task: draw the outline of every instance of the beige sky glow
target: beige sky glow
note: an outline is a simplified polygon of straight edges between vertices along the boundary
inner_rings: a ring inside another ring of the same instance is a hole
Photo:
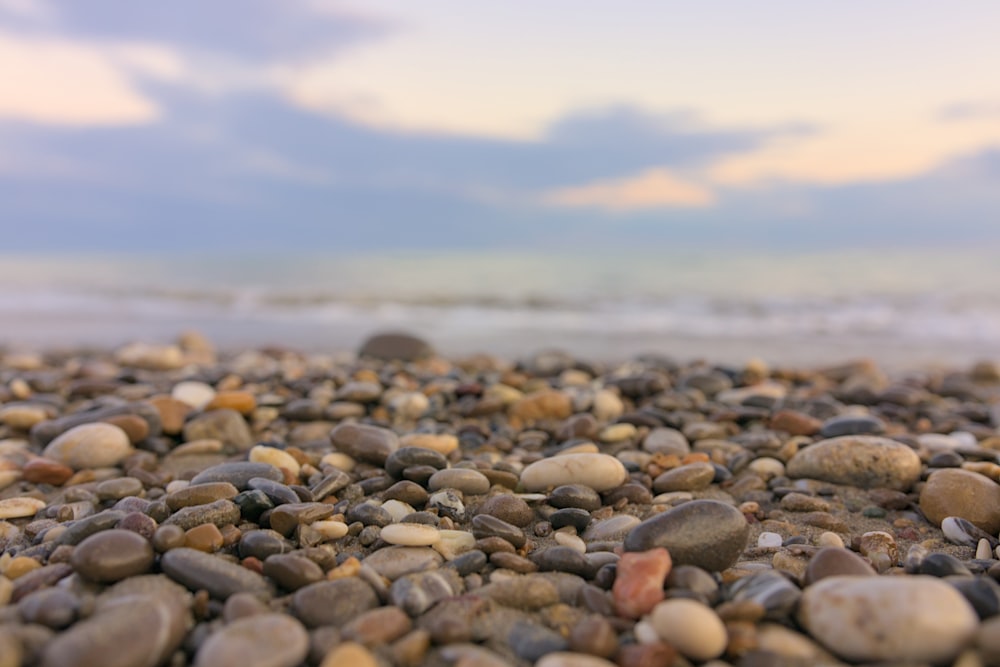
[[[559,189],[548,193],[543,197],[543,201],[552,205],[568,207],[598,207],[613,211],[624,211],[654,208],[685,208],[710,206],[714,200],[712,192],[703,186],[683,179],[662,168],[645,171],[633,177]]]

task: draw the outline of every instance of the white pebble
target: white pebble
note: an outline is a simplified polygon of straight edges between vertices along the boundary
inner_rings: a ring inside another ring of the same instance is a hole
[[[647,620],[641,620],[634,625],[633,633],[637,642],[641,644],[653,644],[661,642],[660,637],[653,625]]]
[[[728,642],[726,627],[717,614],[709,607],[695,600],[679,598],[664,600],[655,606],[650,616],[650,621],[661,639],[675,648],[686,657],[699,661],[704,661],[721,656]]]
[[[415,512],[414,508],[408,504],[395,499],[391,499],[382,503],[381,507],[391,515],[393,522],[399,523],[405,517]]]
[[[817,539],[817,545],[821,547],[838,547],[843,548],[845,545],[842,538],[836,533],[830,531],[822,532]]]
[[[993,555],[989,540],[982,538],[978,541],[975,557],[977,559],[986,560],[991,559]]]
[[[521,482],[526,491],[540,491],[567,484],[581,484],[600,492],[615,489],[627,480],[628,474],[623,464],[613,456],[596,453],[581,453],[547,458],[532,463],[523,470],[521,476]]]
[[[310,527],[318,532],[325,538],[329,540],[334,539],[338,539],[345,536],[348,532],[349,528],[347,524],[343,522],[334,520],[321,520],[311,523]]]
[[[584,541],[574,533],[557,531],[554,535],[554,539],[559,545],[569,547],[580,553],[586,553],[586,545]]]
[[[345,472],[349,472],[353,470],[356,465],[355,460],[346,454],[339,452],[332,452],[323,456],[321,460],[321,465],[329,465]]]
[[[475,546],[476,539],[472,533],[466,531],[442,529],[438,531],[440,536],[440,541],[431,546],[447,560],[452,560],[459,555],[465,552],[472,550]]]
[[[171,396],[175,399],[184,403],[196,409],[201,409],[215,398],[216,394],[215,389],[206,383],[195,381],[183,381],[176,384],[171,391]]]
[[[766,532],[766,531],[759,534],[757,545],[760,548],[777,548],[781,547],[783,543],[783,539],[780,534],[772,532]]]
[[[37,512],[46,507],[45,501],[30,497],[15,497],[6,499],[0,500],[0,519],[22,518],[34,516]]]
[[[410,523],[397,523],[382,527],[380,534],[381,539],[390,544],[405,546],[430,546],[439,542],[441,538],[440,532],[436,527],[424,524]]]
[[[250,450],[248,459],[252,462],[261,463],[265,463],[288,470],[292,475],[297,477],[300,471],[301,466],[297,460],[285,451],[276,448],[263,445],[257,445]]]

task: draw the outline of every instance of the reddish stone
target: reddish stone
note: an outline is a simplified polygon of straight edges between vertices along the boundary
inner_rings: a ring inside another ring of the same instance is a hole
[[[617,563],[617,572],[612,592],[617,614],[629,618],[638,618],[652,610],[655,605],[664,599],[664,583],[672,565],[671,557],[665,548],[661,547],[642,552],[625,552]]]
[[[770,427],[775,430],[785,432],[792,436],[801,435],[809,436],[819,432],[822,424],[819,420],[800,412],[789,410],[781,410],[773,415],[770,421]]]
[[[22,474],[25,481],[37,484],[41,483],[59,486],[65,483],[74,473],[73,469],[54,460],[39,457],[27,462],[22,469]]]
[[[617,664],[621,667],[658,667],[674,664],[677,657],[677,652],[673,647],[662,642],[646,644],[631,644],[622,647],[617,656]]]

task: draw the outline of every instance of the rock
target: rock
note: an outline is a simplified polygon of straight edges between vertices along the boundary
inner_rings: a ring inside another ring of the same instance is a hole
[[[975,633],[979,622],[976,613],[962,595],[952,587],[938,579],[920,575],[900,577],[868,577],[836,576],[826,578],[806,588],[802,596],[797,619],[809,633],[833,653],[847,660],[861,662],[895,661],[902,662],[939,663],[952,660],[966,645]]]
[[[343,423],[331,430],[329,436],[335,448],[356,460],[383,466],[390,455],[399,448],[399,438],[392,430],[365,424]]]
[[[166,495],[163,499],[173,512],[185,507],[209,504],[221,500],[232,500],[239,492],[235,486],[227,482],[209,482],[189,486]]]
[[[1000,485],[983,475],[960,469],[941,469],[934,472],[929,476],[920,493],[919,507],[929,521],[939,526],[948,517],[959,517],[968,521],[977,527],[993,535],[1000,533]]]
[[[429,343],[411,334],[391,332],[376,334],[365,340],[358,352],[358,357],[368,357],[388,361],[398,360],[407,362],[419,360],[433,356],[434,352]]]
[[[46,446],[43,456],[75,469],[111,467],[115,466],[132,453],[131,443],[126,433],[119,427],[104,423],[90,423],[74,427],[59,435]]]
[[[441,533],[436,527],[422,524],[410,523],[396,523],[383,527],[380,533],[381,539],[390,544],[406,546],[431,546],[441,541]]]
[[[362,645],[354,642],[343,642],[332,649],[323,659],[318,667],[379,667],[379,663],[371,652]]]
[[[378,608],[365,612],[342,627],[341,632],[342,637],[350,641],[354,641],[367,646],[375,646],[388,644],[405,635],[412,629],[412,622],[407,614],[399,608],[394,606],[389,606]]]
[[[664,583],[672,565],[669,553],[662,547],[643,552],[625,552],[617,563],[617,571],[612,590],[616,610],[619,615],[628,618],[638,618],[650,612],[664,597]]]
[[[623,484],[628,478],[627,471],[621,461],[607,454],[579,453],[546,458],[531,464],[522,471],[520,481],[527,492],[537,492],[564,485],[579,484],[600,492],[607,491]]]
[[[9,519],[31,517],[46,507],[46,503],[36,498],[28,497],[15,497],[0,500],[0,520]]]
[[[299,474],[301,466],[299,462],[292,456],[286,452],[278,448],[261,445],[257,445],[250,449],[248,457],[249,461],[269,464],[281,469],[287,470],[292,476],[297,478]]]
[[[197,381],[183,381],[175,384],[171,391],[171,397],[176,400],[180,401],[195,409],[202,409],[214,399],[216,395],[216,390],[210,385],[206,383]]]
[[[188,611],[175,596],[133,595],[120,598],[86,620],[77,623],[48,642],[41,653],[40,667],[156,667],[165,664],[186,636],[190,622]]]
[[[710,500],[694,500],[650,518],[631,529],[624,541],[625,551],[645,551],[664,546],[670,554],[674,565],[689,564],[711,571],[721,571],[733,565],[742,553],[749,537],[750,529],[745,517],[739,510],[722,502]]]
[[[272,510],[270,516],[270,525],[273,530],[287,537],[292,535],[296,527],[300,525],[307,525],[311,523],[329,518],[334,512],[334,507],[326,503],[308,502],[310,503],[290,503],[279,505]]]
[[[617,634],[606,618],[595,614],[583,619],[572,628],[570,636],[570,649],[576,652],[606,658],[610,658],[617,653],[619,646]]]
[[[876,572],[869,563],[855,553],[845,548],[837,547],[825,547],[816,552],[810,560],[805,571],[803,582],[809,585],[827,577],[844,575],[865,576],[876,576]]]
[[[365,559],[365,564],[389,580],[394,580],[404,575],[427,570],[438,567],[443,561],[443,556],[433,549],[428,547],[392,546],[374,552]]]
[[[147,539],[136,533],[128,530],[113,529],[103,531],[86,538],[76,546],[71,555],[70,562],[77,574],[90,581],[101,583],[115,582],[119,580],[149,572],[154,563],[154,552],[151,544]]]
[[[322,580],[325,574],[319,565],[305,557],[293,554],[273,554],[264,561],[263,568],[263,574],[274,581],[285,590],[294,591]]]
[[[535,662],[547,654],[566,651],[569,642],[558,633],[538,624],[520,621],[514,624],[507,636],[507,643],[516,655],[523,660]]]
[[[558,603],[560,599],[559,592],[554,584],[541,576],[535,575],[526,575],[497,581],[477,590],[477,594],[488,597],[499,604],[517,609],[534,610],[543,608]]]
[[[331,625],[338,626],[344,625],[361,614],[379,606],[379,599],[370,585],[360,578],[349,577],[340,579],[312,584],[298,590],[292,598],[291,612],[309,628]]]
[[[231,409],[236,411],[245,416],[251,415],[257,406],[257,402],[254,394],[248,391],[232,390],[218,392],[204,407],[206,411],[221,409]]]
[[[27,462],[22,469],[23,480],[36,484],[50,484],[54,486],[61,486],[73,476],[74,470],[68,466],[47,458],[39,457]]]
[[[773,415],[770,420],[770,428],[778,431],[782,431],[794,436],[810,436],[819,432],[822,426],[821,421],[807,414],[791,410],[780,410]]]
[[[834,438],[842,436],[869,434],[879,434],[885,432],[885,423],[880,419],[870,415],[841,415],[827,420],[821,425],[820,436],[824,438]]]
[[[305,659],[309,649],[309,637],[301,623],[287,615],[275,613],[265,613],[239,619],[230,623],[209,637],[199,648],[194,661],[195,667],[245,667],[250,664],[256,667],[296,667]]]
[[[238,592],[249,592],[261,597],[270,597],[270,588],[266,580],[258,574],[232,562],[194,549],[184,547],[172,549],[162,555],[160,563],[163,572],[172,579],[193,591],[206,590],[212,597],[223,600]]]
[[[280,470],[272,465],[264,463],[242,462],[228,462],[209,467],[194,476],[191,480],[191,485],[214,483],[228,483],[241,491],[246,490],[251,479],[259,477],[277,481],[283,481],[283,475]]]
[[[786,469],[789,476],[795,478],[807,478],[866,488],[887,488],[904,491],[909,489],[920,478],[921,462],[916,452],[904,444],[883,437],[862,435],[858,436],[845,436],[820,441],[798,451],[787,464]]]
[[[455,435],[444,433],[440,434],[422,433],[410,433],[401,437],[400,444],[403,447],[413,447],[427,449],[435,451],[445,456],[458,449],[459,445],[458,439]]]
[[[219,527],[238,524],[241,517],[240,507],[232,501],[223,499],[211,503],[180,508],[164,521],[162,525],[177,525],[186,531],[203,524],[210,523]]]
[[[709,462],[695,462],[671,469],[657,476],[653,483],[653,492],[658,493],[666,493],[678,491],[695,491],[702,490],[711,485],[715,475],[715,467]]]
[[[522,528],[530,524],[534,517],[534,512],[527,502],[514,495],[505,493],[490,497],[480,505],[477,514],[486,514],[495,517],[513,525]],[[589,522],[589,513],[587,517]]]
[[[727,634],[725,626],[716,613],[709,607],[695,600],[679,598],[662,601],[652,610],[649,621],[659,637],[683,655],[697,661],[706,661],[720,656],[727,646]]]
[[[521,398],[510,406],[509,413],[512,417],[529,423],[545,419],[559,420],[568,418],[573,412],[572,400],[568,394],[557,390],[550,389],[537,392]]]
[[[392,604],[402,609],[411,616],[415,617],[422,614],[438,602],[461,592],[461,580],[453,570],[443,569],[405,575],[394,581],[389,590],[389,599]]]
[[[490,481],[486,476],[475,470],[459,468],[451,468],[436,471],[428,481],[428,489],[432,492],[447,488],[456,489],[467,495],[478,495],[488,493],[490,486]]]
[[[217,440],[237,451],[247,451],[253,446],[254,440],[247,423],[239,412],[229,409],[220,409],[204,413],[188,421],[183,428],[183,439],[188,442],[205,439]]]

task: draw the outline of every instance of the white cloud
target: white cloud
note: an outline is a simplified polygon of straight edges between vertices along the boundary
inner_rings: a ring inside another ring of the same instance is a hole
[[[65,39],[24,38],[0,33],[0,117],[43,124],[76,126],[99,125],[128,125],[155,121],[162,112],[154,101],[140,92],[131,82],[113,53],[94,45]],[[148,53],[142,58],[136,58],[137,50],[128,59],[134,67],[144,59],[147,71],[152,63]]]

